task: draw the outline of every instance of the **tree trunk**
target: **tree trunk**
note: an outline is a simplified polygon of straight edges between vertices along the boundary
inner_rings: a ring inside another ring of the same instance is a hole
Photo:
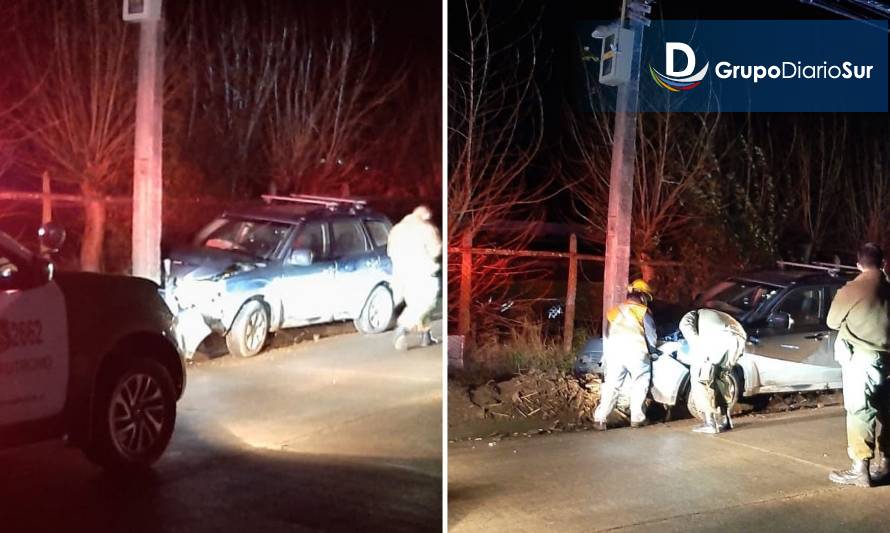
[[[639,266],[642,278],[648,283],[650,283],[657,277],[657,269],[650,263],[651,259],[650,255],[646,253],[641,253],[638,257]]]
[[[98,193],[87,186],[82,186],[84,197],[84,229],[80,252],[81,270],[91,272],[102,272],[103,251],[106,216],[106,207],[103,199]]]
[[[811,240],[811,241],[806,243],[802,245],[801,260],[805,263],[809,263],[812,257],[813,252],[815,248],[815,242]]]

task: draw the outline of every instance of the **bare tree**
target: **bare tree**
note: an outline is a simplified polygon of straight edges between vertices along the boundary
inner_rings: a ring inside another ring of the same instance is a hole
[[[493,2],[464,0],[468,34],[462,42],[451,42],[449,71],[449,118],[448,245],[459,248],[468,239],[476,246],[497,246],[505,248],[524,248],[533,235],[534,225],[529,224],[511,233],[493,233],[493,229],[510,220],[535,221],[535,206],[543,199],[551,182],[549,178],[536,182],[526,174],[542,143],[543,112],[535,78],[537,66],[538,23],[531,32],[505,42],[495,38],[490,16]],[[512,283],[529,270],[528,264],[494,256],[473,256],[473,292],[477,302],[503,297]],[[449,254],[449,280],[460,280],[460,254]],[[456,316],[458,289],[449,290],[451,315]],[[476,314],[481,311],[477,306],[472,312]]]
[[[411,65],[412,70],[428,69],[421,72],[412,83],[408,79],[395,98],[381,109],[383,118],[380,122],[380,137],[384,142],[378,142],[372,159],[379,166],[386,165],[390,175],[389,180],[404,195],[427,200],[442,197],[442,130],[441,69],[434,69],[427,65]],[[390,121],[389,116],[398,118]]]
[[[689,202],[691,196],[702,182],[712,176],[718,168],[714,144],[719,116],[703,114],[678,114],[667,112],[638,115],[636,163],[634,181],[632,248],[644,278],[651,281],[657,273],[649,262],[662,252],[665,245],[679,241],[690,228],[690,223],[702,215]],[[576,212],[591,228],[591,237],[598,242],[605,242],[609,192],[612,139],[612,116],[598,112],[586,121],[575,119],[571,121],[571,133],[578,155],[576,161],[584,176],[571,187]]]
[[[880,243],[886,248],[890,243],[885,231],[890,221],[890,176],[886,167],[888,152],[887,146],[878,141],[862,146],[857,156],[861,163],[845,175],[844,186],[846,193],[845,215],[841,217],[846,246],[854,248],[860,242],[868,241]],[[856,241],[849,241],[852,236]]]
[[[188,95],[183,95],[188,111],[184,121],[184,138],[194,152],[204,155],[205,172],[215,178],[227,177],[229,194],[233,197],[244,192],[243,188],[266,171],[256,168],[255,154],[261,150],[265,120],[278,77],[283,74],[286,41],[295,37],[287,31],[292,29],[279,4],[263,2],[260,9],[255,9],[242,2],[227,5],[221,10],[217,2],[195,1],[188,4],[183,15],[185,19],[184,30],[177,38],[176,45],[186,60],[179,64],[184,80],[188,80]]]
[[[796,170],[800,194],[798,206],[801,217],[801,224],[809,239],[804,259],[808,261],[814,249],[819,249],[823,243],[827,233],[833,226],[837,209],[840,202],[845,167],[846,137],[847,126],[845,117],[826,126],[824,118],[820,117],[818,128],[794,136],[798,139],[796,148],[797,162]]]
[[[281,72],[274,82],[268,119],[266,125],[269,136],[267,152],[271,165],[274,182],[279,189],[306,192],[335,191],[351,182],[367,164],[374,145],[381,137],[377,134],[389,118],[379,113],[391,100],[403,81],[403,73],[385,82],[377,68],[377,39],[373,25],[360,32],[356,21],[348,11],[340,20],[323,30],[313,20],[311,33],[308,24],[296,22],[279,29],[283,60]]]
[[[20,46],[22,92],[39,88],[20,109],[16,120],[33,148],[21,153],[26,164],[38,172],[48,169],[55,180],[77,185],[86,199],[84,231],[80,255],[83,270],[97,271],[102,268],[102,250],[106,213],[102,197],[109,192],[124,188],[131,170],[135,103],[135,64],[130,55],[135,48],[132,30],[121,19],[118,12],[99,0],[60,0],[51,4],[20,3],[15,25]]]

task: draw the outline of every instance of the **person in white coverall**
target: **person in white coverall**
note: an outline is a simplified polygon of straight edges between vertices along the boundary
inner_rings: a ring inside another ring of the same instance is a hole
[[[435,307],[440,288],[439,271],[439,261],[442,251],[442,244],[438,228],[430,222],[432,214],[427,206],[419,206],[392,228],[388,238],[387,253],[392,262],[393,274],[393,287],[396,301],[405,300],[405,308],[399,318],[393,341],[397,350],[406,350],[408,346],[408,332],[416,331],[421,334],[421,346],[428,346],[433,343],[430,331],[429,318]]]
[[[691,394],[695,407],[702,412],[703,424],[692,430],[699,433],[715,434],[732,428],[729,410],[732,400],[730,374],[740,356],[743,354],[747,339],[747,335],[742,325],[727,313],[710,309],[691,310],[680,320],[680,330],[696,361],[691,370]]]
[[[653,298],[653,291],[644,280],[636,280],[629,286],[626,301],[609,311],[607,315],[607,330],[604,336],[604,347],[603,364],[605,377],[601,390],[600,402],[594,412],[594,429],[606,430],[606,419],[616,406],[618,395],[625,381],[630,379],[630,403],[631,427],[640,427],[646,424],[645,403],[651,381],[651,355],[655,350],[656,332],[654,320],[648,308]]]

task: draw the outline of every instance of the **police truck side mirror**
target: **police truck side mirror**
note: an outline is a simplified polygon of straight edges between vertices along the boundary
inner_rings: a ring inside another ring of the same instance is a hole
[[[66,237],[66,232],[62,226],[53,222],[48,222],[40,227],[38,231],[38,237],[41,248],[49,253],[56,253],[61,249]]]

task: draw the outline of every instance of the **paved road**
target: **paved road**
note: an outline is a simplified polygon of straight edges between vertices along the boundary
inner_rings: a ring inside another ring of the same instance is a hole
[[[359,530],[426,531],[441,529],[441,450],[442,362],[440,346],[397,353],[391,347],[389,334],[367,337],[352,333],[314,340],[292,344],[295,336],[307,337],[306,329],[277,337],[275,348],[252,359],[237,360],[227,355],[190,366],[186,393],[179,405],[179,416],[172,444],[151,475],[129,480],[114,480],[82,459],[80,453],[53,442],[0,454],[0,532],[22,531],[252,531],[355,531]]]
[[[842,407],[738,419],[735,431],[715,436],[691,434],[691,419],[637,430],[625,429],[507,439],[489,447],[488,441],[462,442],[449,445],[449,527],[452,532],[487,531],[724,531],[752,532],[757,531],[887,531],[890,526],[886,515],[890,497],[890,487],[866,489],[833,486],[826,478],[830,470],[847,465]]]

